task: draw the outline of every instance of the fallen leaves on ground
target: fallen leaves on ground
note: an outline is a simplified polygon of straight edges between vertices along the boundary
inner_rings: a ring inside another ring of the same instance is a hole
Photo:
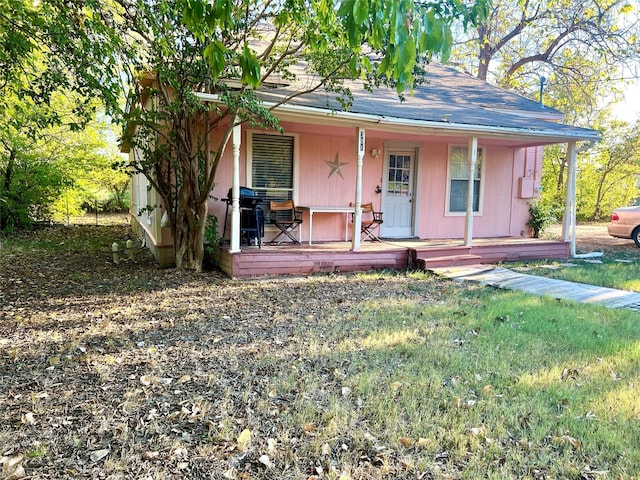
[[[0,425],[0,480],[28,478],[165,479],[174,478],[285,479],[458,478],[465,465],[455,463],[456,445],[439,445],[439,438],[424,438],[409,428],[383,439],[368,432],[368,418],[350,430],[326,437],[327,424],[304,415],[310,410],[331,413],[329,399],[350,404],[357,413],[367,401],[349,379],[347,365],[332,364],[328,356],[318,353],[318,344],[331,351],[338,340],[323,337],[328,329],[358,336],[358,308],[364,301],[402,298],[419,305],[445,301],[444,281],[434,278],[417,280],[401,274],[383,278],[333,275],[233,281],[216,272],[197,273],[158,268],[147,250],[137,247],[134,259],[113,263],[110,244],[135,239],[127,226],[45,228],[22,238],[31,247],[4,249],[0,258]],[[463,415],[472,412],[483,399],[497,397],[492,385],[477,377],[484,396],[472,391],[448,400]],[[466,441],[500,450],[482,425],[470,424],[464,434]],[[550,438],[555,449],[580,451],[580,441],[566,433]],[[413,387],[411,382],[390,381],[380,393],[397,399]],[[583,477],[594,478],[605,470],[584,467]],[[523,453],[531,449],[529,440],[512,440]],[[435,469],[419,466],[418,455],[428,456]],[[455,336],[451,348],[462,349],[468,340]],[[579,372],[567,369],[561,380],[575,379]],[[547,478],[543,469],[533,469],[533,478]],[[306,388],[305,381],[314,376],[313,388]],[[456,377],[449,378],[451,386],[462,382]],[[596,420],[590,411],[583,418]],[[289,378],[276,385],[275,378]]]
[[[4,249],[0,261],[0,375],[0,421],[4,428],[0,433],[2,480],[28,478],[313,478],[363,478],[379,476],[382,470],[403,478],[402,456],[383,447],[363,446],[360,453],[347,435],[330,443],[313,446],[323,427],[306,421],[292,426],[290,413],[297,401],[322,402],[330,389],[345,402],[359,402],[339,366],[323,365],[324,359],[305,355],[322,330],[343,322],[345,328],[356,328],[352,308],[364,299],[414,296],[417,302],[432,302],[434,297],[406,288],[416,282],[401,275],[382,281],[348,276],[292,277],[234,281],[217,272],[197,273],[158,268],[148,251],[137,247],[135,259],[113,264],[110,244],[134,238],[127,226],[107,227],[86,226],[43,229],[23,237],[33,248]],[[273,379],[287,369],[299,378],[319,369],[325,377],[324,391],[282,390],[273,385]],[[348,453],[361,461],[343,472],[337,461]]]

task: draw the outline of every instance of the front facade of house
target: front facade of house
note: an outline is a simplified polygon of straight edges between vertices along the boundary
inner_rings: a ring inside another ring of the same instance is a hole
[[[233,139],[227,147],[217,173],[217,183],[212,193],[218,200],[209,201],[209,214],[217,216],[220,235],[229,240],[229,253],[241,253],[238,205],[224,200],[230,188],[249,187],[265,201],[260,205],[268,221],[268,200],[293,199],[296,205],[304,207],[303,223],[296,233],[303,244],[339,241],[351,242],[354,252],[361,248],[357,225],[360,220],[356,206],[372,201],[375,210],[384,212],[379,234],[384,239],[459,239],[470,246],[473,238],[528,237],[529,202],[539,195],[543,146],[554,143],[567,143],[574,158],[576,141],[597,140],[597,132],[560,125],[558,112],[440,66],[434,66],[431,83],[401,103],[391,91],[355,91],[352,109],[347,113],[327,104],[327,96],[305,97],[273,110],[281,120],[284,133],[253,130],[242,125],[235,127]],[[132,216],[147,244],[163,264],[170,264],[173,254],[169,228],[162,226],[161,210]],[[132,183],[132,210],[134,214],[157,201],[146,187],[144,178],[136,177]],[[278,232],[267,220],[263,242],[269,242]],[[266,105],[277,100],[278,92],[270,92],[263,99]],[[201,95],[203,101],[217,101],[214,96]],[[356,216],[345,212],[351,204]]]
[[[461,237],[464,231],[468,174],[468,138],[444,138],[395,133],[365,129],[366,144],[362,170],[362,203],[373,202],[374,208],[385,214],[380,234],[384,238],[417,238],[429,239]],[[355,201],[357,162],[355,128],[308,125],[283,122],[284,134],[247,130],[242,131],[240,154],[240,184],[255,190],[260,197],[267,199],[291,198],[299,206],[347,206]],[[486,237],[527,235],[528,203],[536,194],[540,179],[542,148],[512,148],[488,141],[478,145],[478,162],[475,174],[474,217],[474,236]],[[343,215],[313,214],[313,242],[344,240],[345,225]],[[218,198],[225,198],[231,185],[233,162],[229,154],[219,168],[219,181],[212,194]],[[210,213],[218,217],[219,225],[223,226],[226,207],[225,202],[210,202]],[[305,215],[301,236],[303,241],[309,241]],[[267,227],[265,237],[266,243],[277,230]],[[273,163],[274,155],[285,160]]]

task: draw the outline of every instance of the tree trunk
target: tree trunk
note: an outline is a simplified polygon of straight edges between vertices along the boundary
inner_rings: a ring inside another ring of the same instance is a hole
[[[481,54],[479,60],[478,71],[477,78],[486,81],[487,79],[489,68],[489,64],[491,57],[485,53],[485,49],[481,49]]]
[[[206,223],[207,209],[206,202],[198,202],[195,197],[194,193],[193,185],[189,185],[189,181],[185,180],[178,191],[178,195],[175,231],[175,258],[176,268],[181,269],[191,269],[197,272],[202,272],[202,266],[204,258],[204,236]]]
[[[206,215],[202,221],[194,215],[190,215],[179,212],[177,216],[179,222],[175,242],[176,268],[181,269],[190,269],[201,273],[204,256],[204,228],[199,227],[200,223],[206,222]],[[189,215],[193,218],[188,219]]]
[[[11,183],[13,178],[13,171],[15,160],[16,154],[14,149],[10,149],[10,153],[8,163],[6,169],[4,173],[4,195],[6,195],[8,201],[10,194]],[[0,203],[0,231],[2,231],[7,227],[8,223],[8,211],[7,209],[3,215],[2,213],[2,206]]]
[[[605,195],[604,191],[607,178],[610,171],[608,168],[605,168],[600,179],[599,178],[596,199],[592,216],[592,220],[597,221],[602,219],[602,211],[601,204],[602,206],[602,201]]]
[[[480,41],[478,56],[478,69],[477,78],[486,81],[488,75],[490,62],[492,59],[493,54],[491,46],[487,39],[489,34],[489,29],[488,25],[482,25],[478,27],[478,33]]]

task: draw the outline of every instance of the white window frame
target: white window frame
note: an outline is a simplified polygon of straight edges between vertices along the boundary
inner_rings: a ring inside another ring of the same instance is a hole
[[[151,204],[151,197],[150,186],[148,181],[144,174],[137,172],[134,177],[135,178],[136,208],[136,215],[144,219],[148,225],[151,225],[151,213],[148,206]],[[146,210],[143,214],[142,212],[146,207]]]
[[[298,205],[299,179],[299,135],[294,133],[283,134],[268,132],[257,130],[248,130],[247,133],[246,161],[245,184],[248,188],[253,188],[252,178],[253,164],[253,135],[255,134],[279,136],[293,137],[293,161],[292,198],[295,204]]]
[[[451,211],[450,208],[451,181],[452,181],[451,170],[452,150],[455,148],[462,148],[466,150],[467,165],[468,167],[468,152],[469,146],[466,144],[454,144],[448,146],[447,165],[446,195],[445,202],[445,216],[466,216],[466,210],[460,211]],[[478,161],[481,161],[480,170],[479,195],[478,210],[473,212],[473,216],[482,216],[483,214],[484,193],[486,158],[486,149],[483,147],[478,147]]]

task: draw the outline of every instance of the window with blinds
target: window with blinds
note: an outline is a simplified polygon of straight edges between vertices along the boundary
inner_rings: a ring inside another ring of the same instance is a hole
[[[468,147],[464,146],[452,146],[450,150],[448,166],[450,183],[449,188],[449,212],[465,212],[466,208],[469,174]],[[478,213],[480,204],[480,198],[482,183],[482,173],[483,153],[483,149],[478,149],[478,155],[474,175],[473,211]]]
[[[293,199],[294,149],[294,136],[288,136],[253,133],[252,138],[252,163],[251,174],[252,182],[251,186],[265,201],[262,207],[265,211],[265,221],[270,218],[268,206],[270,200],[279,201]]]

